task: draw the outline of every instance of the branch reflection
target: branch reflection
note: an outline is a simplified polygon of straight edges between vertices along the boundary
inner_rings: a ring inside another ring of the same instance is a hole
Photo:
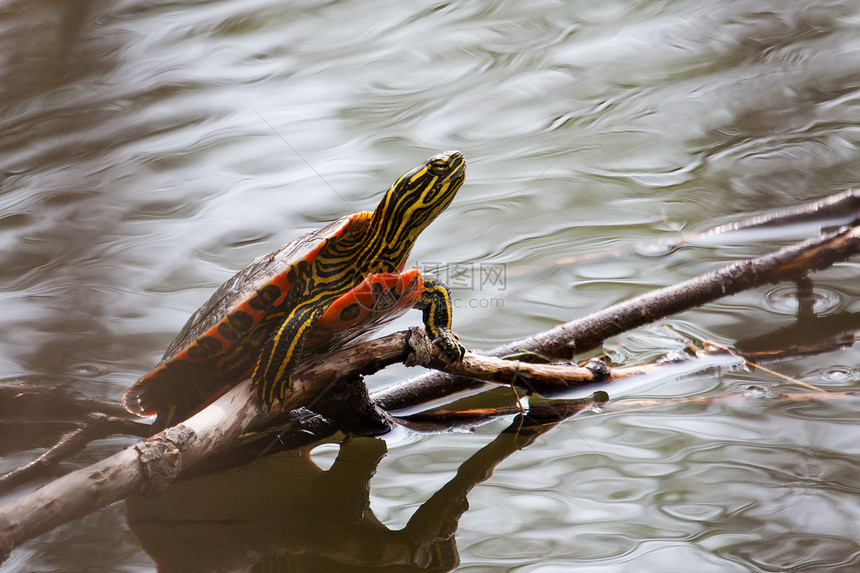
[[[360,437],[342,442],[336,460],[329,470],[322,470],[312,462],[305,448],[262,458],[258,463],[181,482],[158,498],[134,498],[127,501],[128,522],[146,551],[157,561],[160,571],[264,570],[315,571],[450,571],[460,563],[454,536],[461,516],[468,509],[467,494],[491,476],[496,466],[510,455],[526,447],[565,418],[585,408],[591,401],[572,407],[569,402],[539,418],[517,415],[509,427],[460,465],[456,475],[424,503],[401,530],[391,530],[376,518],[370,508],[369,482],[387,451],[384,440]]]

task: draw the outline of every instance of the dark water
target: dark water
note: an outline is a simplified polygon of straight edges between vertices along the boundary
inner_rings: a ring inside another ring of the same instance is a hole
[[[457,285],[456,330],[467,347],[487,348],[798,239],[816,229],[770,231],[578,265],[554,265],[559,258],[634,246],[829,195],[860,184],[860,7],[852,1],[614,2],[361,2],[8,0],[0,5],[0,268],[4,312],[0,313],[1,377],[69,387],[87,396],[115,399],[156,361],[188,316],[216,286],[254,257],[346,213],[372,208],[396,176],[438,150],[461,149],[470,161],[468,180],[452,206],[421,236],[412,259],[449,272]],[[418,436],[399,429],[383,443],[363,439],[340,453],[334,444],[317,447],[310,458],[322,467],[353,469],[324,473],[306,457],[276,456],[255,466],[180,486],[164,499],[112,506],[32,541],[15,551],[3,571],[151,570],[155,554],[166,568],[244,570],[259,560],[273,570],[337,570],[360,565],[481,571],[848,571],[860,569],[857,401],[744,400],[712,407],[674,407],[622,415],[575,418],[529,441],[503,432],[507,419],[470,433]],[[734,296],[615,339],[606,348],[622,363],[646,362],[682,345],[682,336],[734,345],[792,323],[797,305],[793,287],[776,285]],[[630,389],[627,396],[696,396],[738,390],[749,385],[806,391],[762,372],[719,369]],[[770,365],[782,374],[831,390],[858,389],[860,354],[851,344]],[[860,267],[848,261],[815,276],[817,311],[822,317],[858,311]],[[112,439],[92,445],[69,464],[80,468],[130,442]],[[467,512],[450,482],[463,462],[472,481]],[[0,471],[8,471],[42,451],[3,452]],[[504,281],[474,282],[482,266],[504,270]],[[402,378],[402,368],[373,378],[373,388]],[[369,513],[359,490],[370,488]],[[394,328],[418,322],[413,312]]]

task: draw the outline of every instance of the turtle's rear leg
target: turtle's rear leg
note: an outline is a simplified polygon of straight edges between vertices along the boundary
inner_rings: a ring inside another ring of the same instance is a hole
[[[307,304],[295,307],[264,345],[252,376],[252,387],[265,404],[270,405],[276,400],[282,401],[292,386],[291,375],[302,353],[305,340],[322,314],[324,306]]]

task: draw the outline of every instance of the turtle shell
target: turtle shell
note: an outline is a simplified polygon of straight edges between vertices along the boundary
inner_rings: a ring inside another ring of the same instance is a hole
[[[226,282],[190,318],[154,369],[127,390],[123,397],[123,404],[130,412],[142,415],[160,414],[172,420],[175,414],[189,414],[210,398],[244,378],[256,362],[260,349],[288,312],[291,302],[288,295],[297,278],[307,270],[327,242],[364,229],[372,213],[360,212],[337,220],[318,230],[306,234],[262,257],[256,259]],[[336,348],[358,339],[410,308],[420,296],[424,281],[416,268],[397,274],[384,273],[367,276],[350,291],[330,305],[311,332],[305,344],[305,351],[316,352]]]

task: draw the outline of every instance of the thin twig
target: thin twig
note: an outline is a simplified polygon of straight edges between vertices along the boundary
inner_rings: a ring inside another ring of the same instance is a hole
[[[138,437],[147,437],[152,434],[149,426],[131,421],[98,413],[89,414],[86,424],[64,434],[55,445],[27,464],[15,469],[0,477],[0,493],[4,493],[26,482],[56,473],[58,463],[83,449],[86,445],[95,440],[104,438],[111,435],[120,434],[134,435]]]

